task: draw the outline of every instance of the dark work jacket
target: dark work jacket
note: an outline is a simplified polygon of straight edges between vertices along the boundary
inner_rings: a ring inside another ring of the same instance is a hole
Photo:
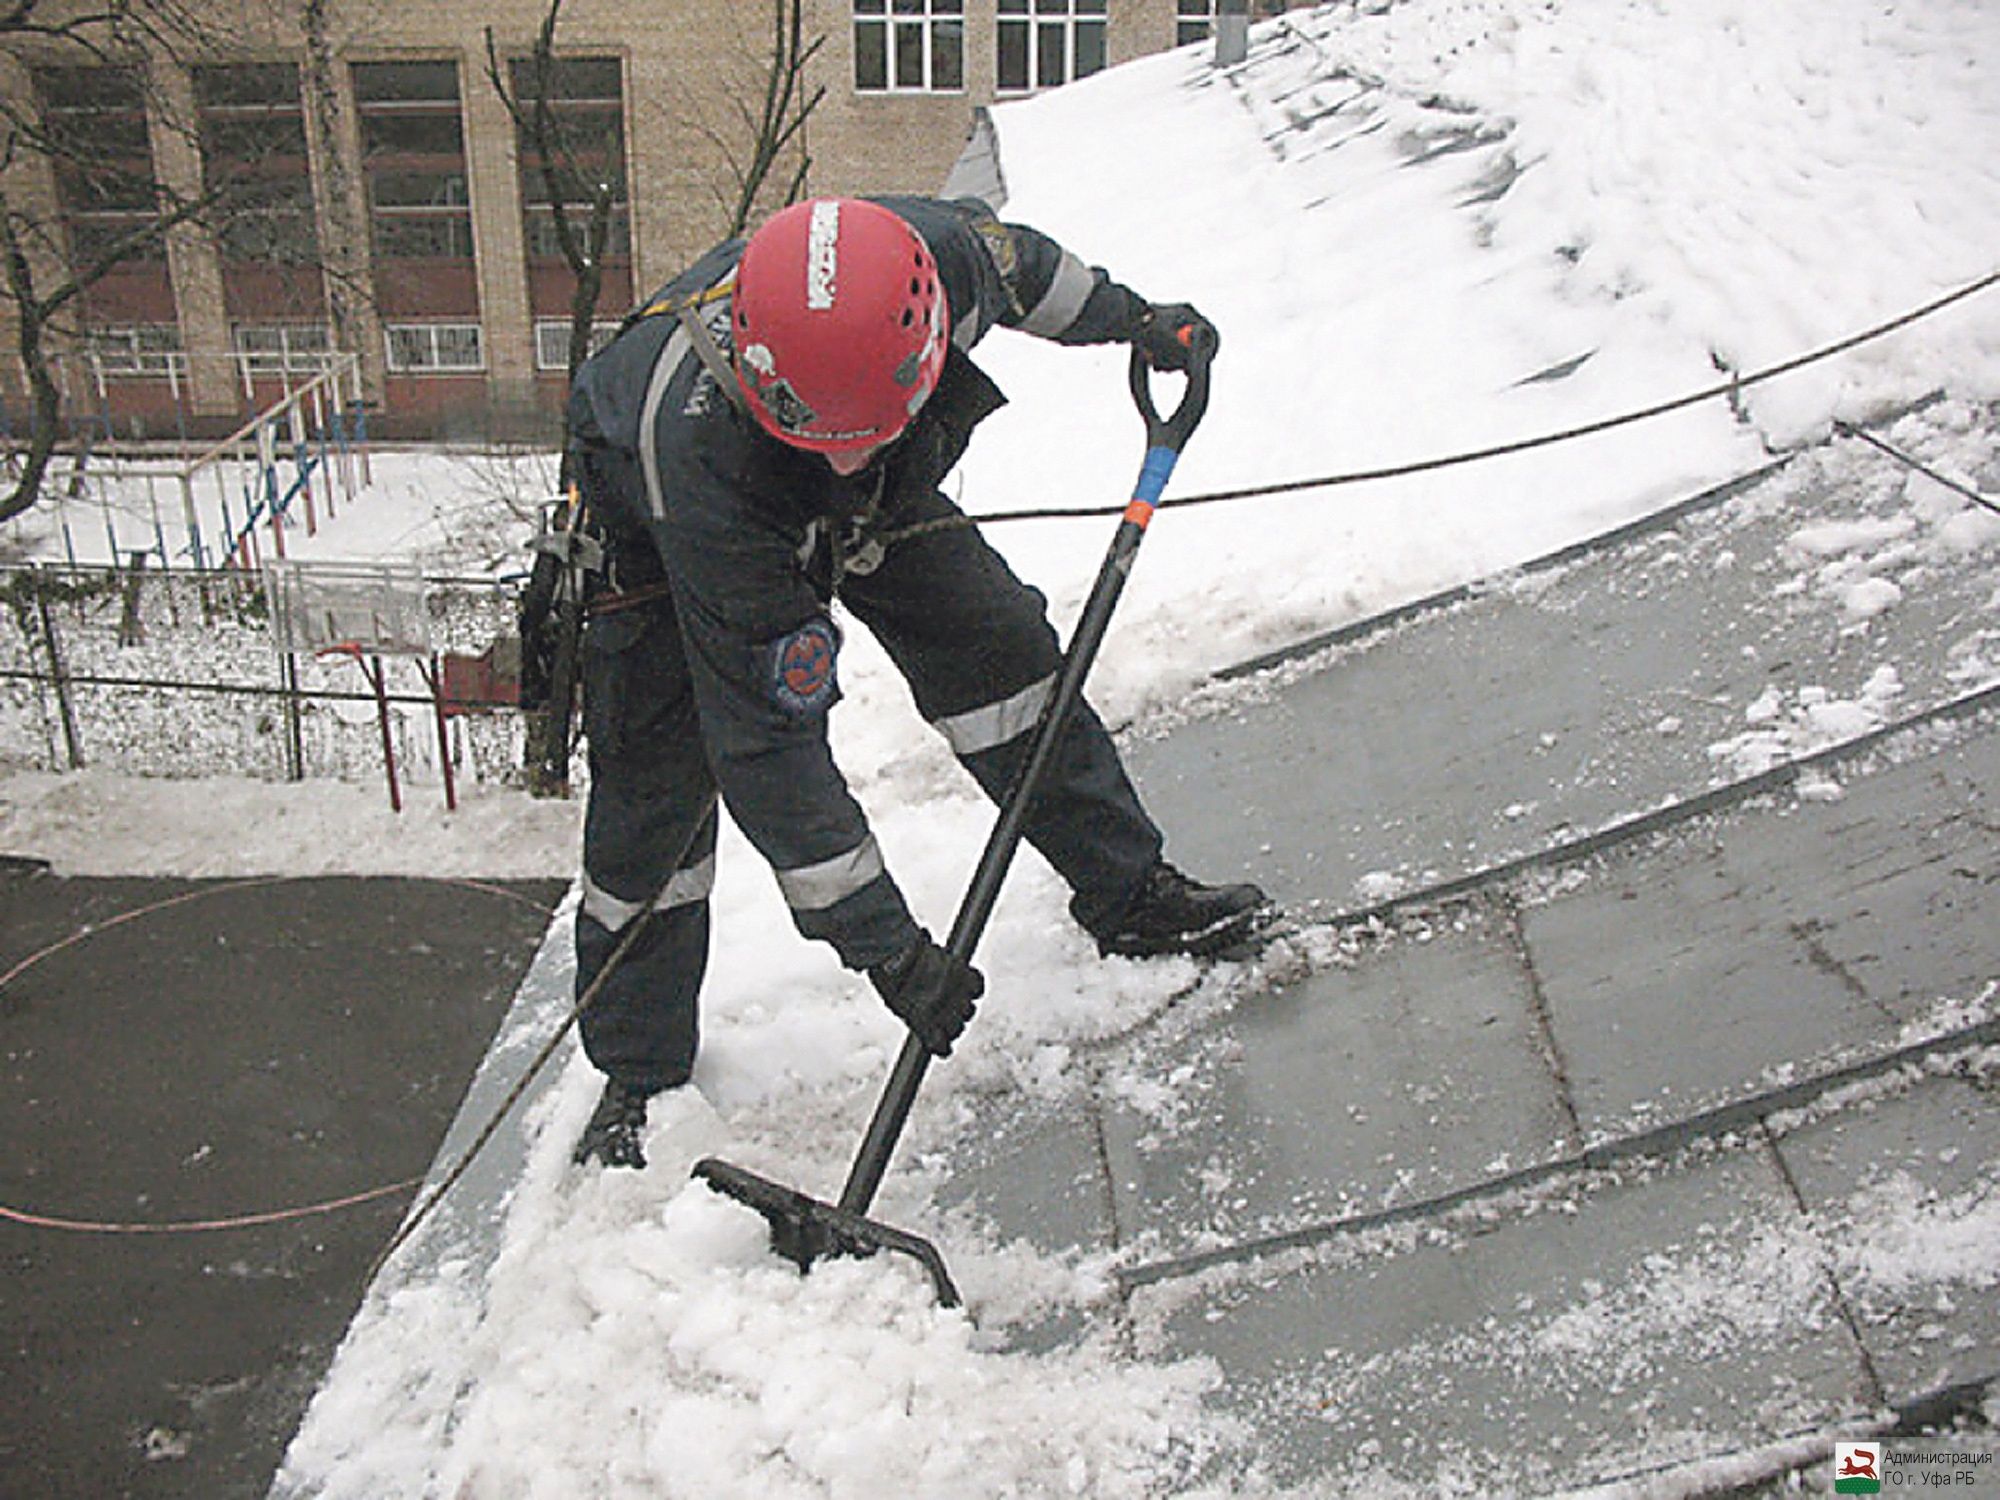
[[[830,941],[849,968],[869,968],[907,947],[917,928],[828,749],[826,712],[839,695],[833,676],[805,695],[787,689],[781,661],[787,651],[839,638],[828,613],[836,578],[826,565],[827,538],[854,518],[892,517],[900,496],[933,490],[962,454],[974,426],[1005,400],[967,353],[996,323],[1073,345],[1132,339],[1147,303],[1035,230],[1001,223],[977,200],[876,199],[917,228],[935,257],[949,309],[952,346],[937,389],[905,434],[858,477],[837,477],[822,457],[782,444],[764,432],[700,361],[670,308],[731,278],[744,244],[734,240],[709,252],[628,319],[617,339],[581,367],[570,398],[571,466],[619,561],[622,590],[665,577],[680,627],[710,766],[733,819],[775,869],[801,932]],[[727,352],[731,306],[726,295],[700,305],[704,323]]]

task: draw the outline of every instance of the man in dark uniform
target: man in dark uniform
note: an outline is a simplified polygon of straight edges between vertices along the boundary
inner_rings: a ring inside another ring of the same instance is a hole
[[[576,944],[579,994],[598,976],[633,921],[652,914],[580,1020],[585,1051],[608,1080],[576,1158],[639,1167],[647,1098],[687,1082],[695,1059],[719,798],[774,871],[799,931],[832,944],[935,1056],[947,1056],[984,988],[978,971],[953,960],[912,917],[828,749],[827,713],[839,696],[834,598],[875,634],[912,689],[917,706],[992,798],[1005,798],[1053,687],[1061,653],[1043,604],[971,526],[946,524],[882,545],[877,536],[962,515],[937,489],[979,422],[1005,400],[966,352],[995,324],[1069,344],[1132,342],[1160,368],[1185,368],[1189,348],[1215,331],[1189,306],[1155,307],[1034,230],[1001,222],[977,201],[816,199],[778,213],[747,241],[720,245],[667,287],[579,372],[571,398],[569,472],[605,535],[609,576],[586,625],[582,674],[591,777]],[[1256,886],[1205,887],[1172,868],[1098,717],[1079,705],[1024,830],[1072,889],[1071,913],[1107,954],[1212,953],[1243,940],[1266,903]]]

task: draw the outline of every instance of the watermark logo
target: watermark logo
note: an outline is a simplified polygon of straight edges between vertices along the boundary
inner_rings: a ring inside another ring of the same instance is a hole
[[[1859,1442],[1837,1442],[1834,1455],[1835,1475],[1834,1490],[1841,1494],[1873,1494],[1882,1491],[1880,1444]]]

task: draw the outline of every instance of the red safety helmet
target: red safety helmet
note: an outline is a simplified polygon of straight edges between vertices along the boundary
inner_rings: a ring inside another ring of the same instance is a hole
[[[733,298],[733,339],[735,372],[759,425],[786,444],[819,453],[856,453],[888,443],[901,433],[933,390],[946,357],[948,315],[934,257],[910,224],[879,204],[844,197],[801,202],[771,217],[749,240],[739,266]]]

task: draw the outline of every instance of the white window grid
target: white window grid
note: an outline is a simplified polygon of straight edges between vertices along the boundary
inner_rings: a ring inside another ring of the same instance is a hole
[[[1096,72],[1107,66],[1107,0],[998,0],[998,68],[997,87],[1003,94],[1052,88]]]
[[[1211,36],[1218,7],[1217,0],[1177,0],[1177,12],[1175,46],[1184,46],[1203,41]]]
[[[570,325],[568,319],[537,319],[534,326],[536,369],[543,371],[566,371],[568,367],[568,345]],[[595,354],[610,343],[619,330],[619,323],[598,321],[592,324],[589,352]]]
[[[232,337],[240,366],[245,375],[295,374],[317,374],[330,367],[334,353],[330,326],[323,324],[273,324],[269,325],[239,325],[234,328]]]
[[[858,92],[964,92],[964,0],[852,0],[856,87]]]
[[[172,376],[185,371],[186,363],[178,327],[172,324],[144,324],[91,329],[87,337],[87,352],[94,368],[101,375]]]
[[[446,373],[479,372],[485,368],[481,325],[475,322],[428,322],[420,323],[391,323],[384,326],[388,369],[395,373]]]

